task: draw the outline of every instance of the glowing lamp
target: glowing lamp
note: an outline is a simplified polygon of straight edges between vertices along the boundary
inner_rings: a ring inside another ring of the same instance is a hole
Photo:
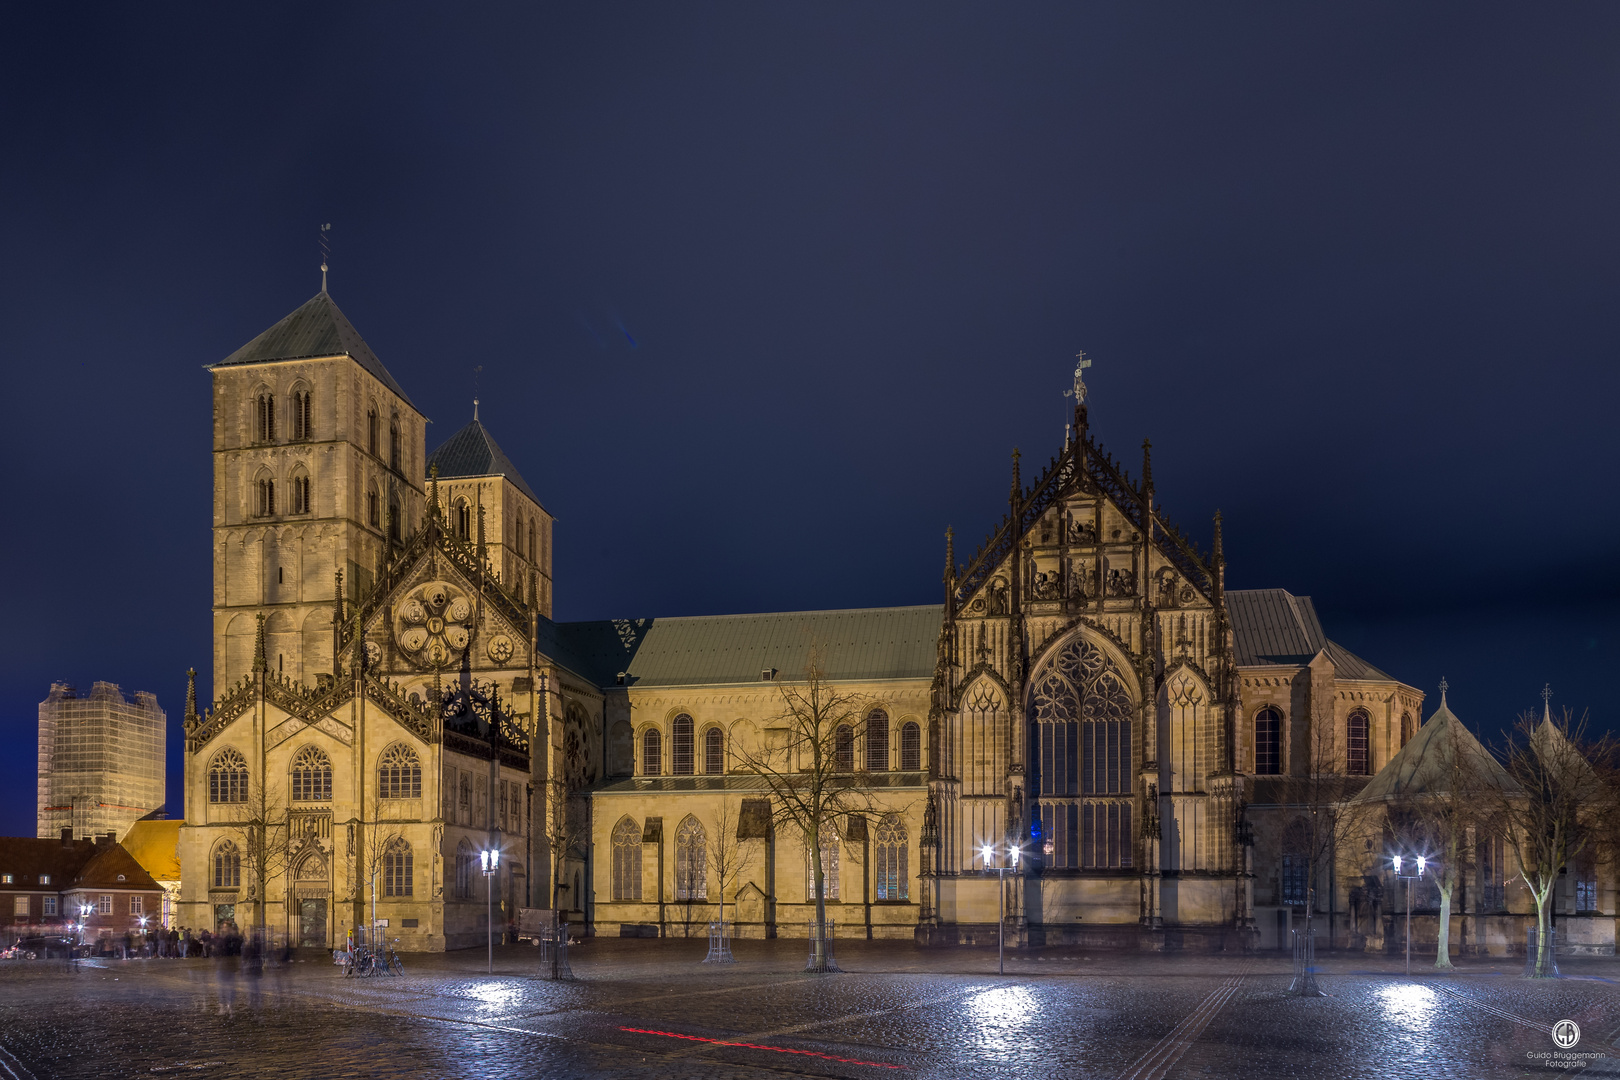
[[[1417,858],[1418,875],[1421,877],[1425,871],[1426,867],[1426,856],[1419,855]]]
[[[1402,857],[1399,855],[1393,855],[1393,867],[1394,871],[1397,875],[1400,873],[1402,864]]]

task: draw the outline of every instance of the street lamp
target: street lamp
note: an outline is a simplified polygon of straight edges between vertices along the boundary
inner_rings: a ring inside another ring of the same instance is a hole
[[[1427,868],[1427,858],[1422,855],[1415,856],[1415,873],[1402,874],[1403,857],[1397,854],[1392,856],[1393,871],[1397,879],[1406,881],[1406,974],[1410,977],[1411,930],[1412,883],[1416,880],[1421,879]]]
[[[986,844],[981,849],[980,855],[986,872],[996,871],[998,883],[998,973],[1004,974],[1004,948],[1005,926],[1004,903],[1005,899],[1004,884],[1004,876],[1008,871],[1016,872],[1021,849],[1017,844],[1009,846],[1006,863],[999,866],[993,865],[995,850],[994,845]]]
[[[500,853],[498,849],[480,851],[481,868],[486,880],[488,963],[488,972],[492,975],[493,965],[493,932],[492,901],[493,887],[492,878],[498,872]]]

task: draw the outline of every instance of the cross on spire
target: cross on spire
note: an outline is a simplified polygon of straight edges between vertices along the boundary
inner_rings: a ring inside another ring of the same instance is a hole
[[[1446,679],[1442,676],[1439,684],[1439,688],[1442,696],[1442,705],[1445,705],[1445,699],[1449,684]]]
[[[1544,685],[1544,690],[1540,693],[1543,698],[1545,706],[1550,707],[1550,698],[1553,694],[1550,688],[1550,683]]]

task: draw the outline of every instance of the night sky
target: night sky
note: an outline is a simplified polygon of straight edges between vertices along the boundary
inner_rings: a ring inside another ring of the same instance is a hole
[[[169,810],[178,817],[184,670],[210,665],[210,380],[205,370],[318,291],[318,224],[332,222],[331,294],[432,423],[430,450],[471,418],[476,365],[482,417],[557,518],[557,617],[568,620],[938,602],[946,525],[965,560],[1004,511],[1013,446],[1038,467],[1061,446],[1074,353],[1089,353],[1093,433],[1137,473],[1146,436],[1165,512],[1207,544],[1213,512],[1224,511],[1230,587],[1280,587],[1314,598],[1330,637],[1432,696],[1442,675],[1459,716],[1490,735],[1553,686],[1554,701],[1612,727],[1616,659],[1616,296],[1620,294],[1620,7],[1609,5],[728,4],[421,5],[10,5],[0,17],[0,351],[9,408],[1,432],[12,510],[0,535],[9,581],[0,672],[0,832],[33,835],[36,709],[53,679],[155,691],[170,717]]]

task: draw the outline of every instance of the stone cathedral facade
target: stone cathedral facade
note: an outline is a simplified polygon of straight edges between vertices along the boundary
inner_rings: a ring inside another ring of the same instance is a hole
[[[324,291],[213,368],[214,687],[206,708],[188,699],[180,923],[194,927],[262,921],[304,944],[331,946],[375,917],[410,949],[482,944],[489,907],[505,928],[522,908],[555,908],[596,934],[695,934],[725,906],[743,936],[803,935],[813,907],[813,859],[824,867],[837,933],[951,943],[994,933],[999,904],[1017,941],[1210,939],[1267,931],[1298,890],[1282,823],[1299,811],[1283,780],[1326,767],[1354,785],[1384,767],[1416,730],[1423,695],[1328,640],[1308,599],[1279,590],[1227,591],[1219,518],[1207,550],[1175,526],[1155,501],[1148,447],[1135,481],[1093,439],[1078,371],[1074,434],[1028,486],[1016,458],[1003,523],[963,565],[947,543],[943,604],[896,608],[564,623],[552,620],[552,516],[477,417],[429,454],[423,415]],[[833,821],[814,845],[772,829],[765,789],[740,765],[781,726],[782,684],[798,677],[812,651],[859,714],[838,754],[872,792],[870,811]],[[984,873],[983,846],[1021,851],[1019,871],[1002,881]],[[501,849],[501,872],[482,881],[478,851]]]

